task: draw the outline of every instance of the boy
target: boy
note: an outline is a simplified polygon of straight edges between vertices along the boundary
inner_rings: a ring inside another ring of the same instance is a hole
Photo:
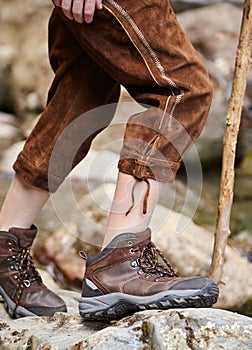
[[[62,299],[44,286],[30,255],[30,248],[37,232],[33,222],[52,192],[56,191],[72,168],[84,158],[94,137],[110,123],[114,113],[94,118],[91,111],[98,107],[115,103],[119,100],[120,85],[124,86],[136,101],[151,106],[143,112],[133,115],[128,120],[118,166],[119,170],[115,194],[108,220],[107,229],[101,253],[87,259],[82,295],[79,305],[80,314],[87,320],[117,319],[138,310],[177,307],[209,307],[218,299],[218,287],[207,277],[180,278],[151,241],[150,220],[164,183],[174,180],[183,156],[198,137],[204,125],[210,106],[212,95],[211,84],[207,73],[194,49],[180,27],[168,1],[154,0],[131,1],[126,0],[69,0],[53,0],[55,7],[50,18],[49,31],[49,51],[50,61],[55,77],[50,89],[46,108],[14,164],[15,176],[5,199],[0,216],[0,292],[5,300],[10,315],[14,317],[33,315],[50,315],[57,311],[67,311]]]

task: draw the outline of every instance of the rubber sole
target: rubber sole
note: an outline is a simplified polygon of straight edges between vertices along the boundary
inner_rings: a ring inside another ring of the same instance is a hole
[[[141,297],[120,293],[115,293],[94,297],[81,297],[79,303],[79,312],[83,319],[89,321],[104,321],[117,320],[130,315],[137,311],[157,309],[163,310],[177,308],[206,308],[211,306],[217,301],[219,293],[219,289],[213,281],[200,290],[169,290],[150,296]]]
[[[12,318],[18,318],[30,316],[47,316],[52,315],[56,312],[63,311],[61,312],[66,312],[66,309],[65,311],[63,306],[61,311],[61,308],[56,309],[56,307],[53,311],[53,307],[50,311],[48,308],[44,308],[45,312],[40,312],[40,314],[38,315],[19,305],[16,308],[16,304],[9,297],[0,285],[0,295],[3,297],[4,301],[4,305],[7,312]],[[41,306],[41,311],[43,308],[43,306]]]

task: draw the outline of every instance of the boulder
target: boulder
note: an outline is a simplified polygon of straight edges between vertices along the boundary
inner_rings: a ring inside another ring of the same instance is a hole
[[[18,123],[16,119],[13,115],[2,112],[0,112],[0,146],[1,154],[3,150],[7,148],[18,140],[22,138],[22,134],[20,131]]]
[[[178,19],[184,30],[190,39],[192,43],[199,52],[210,75],[213,85],[213,100],[207,121],[202,133],[197,141],[196,145],[200,159],[204,166],[212,166],[220,161],[222,153],[223,138],[226,126],[226,118],[233,77],[237,47],[240,30],[242,14],[242,9],[227,2],[218,2],[217,4],[197,9],[192,9],[184,12],[178,15]],[[238,146],[241,158],[244,152],[243,147],[244,133],[246,133],[246,128],[244,125]],[[192,163],[198,160],[191,151],[185,158],[185,161]],[[247,101],[246,108],[250,108],[251,102]],[[248,86],[250,86],[251,77],[249,77]],[[251,94],[248,88],[247,97]],[[244,109],[244,119],[246,113]]]
[[[31,0],[18,1],[0,0],[1,12],[1,24],[0,43],[1,47],[5,49],[5,67],[9,67],[7,71],[5,69],[4,79],[9,83],[8,87],[10,91],[13,105],[11,110],[15,110],[18,115],[26,118],[29,113],[35,114],[44,107],[48,88],[52,77],[52,73],[49,64],[47,54],[47,30],[49,15],[52,8],[52,2],[48,0],[30,1]]]
[[[142,350],[151,349],[155,350],[178,349],[185,350],[193,349],[197,350],[204,349],[250,349],[252,345],[252,319],[247,317],[223,310],[213,309],[178,309],[163,311],[147,311],[138,313],[111,324],[104,322],[83,322],[77,312],[79,293],[60,290],[58,292],[67,304],[68,313],[58,313],[50,317],[30,317],[14,320],[4,317],[0,325],[0,337],[1,349],[8,350],[28,349],[73,350],[78,349],[109,350],[113,349],[120,350]],[[0,304],[0,315],[4,313]]]
[[[204,6],[209,6],[209,0],[170,0],[171,3],[175,11],[178,12],[189,10],[193,9],[191,8],[196,8]],[[243,5],[244,1],[242,0],[225,0],[226,3],[228,3],[236,5],[241,7]],[[219,3],[223,1],[217,0],[211,0],[211,5],[219,4]]]
[[[0,161],[0,170],[7,173],[14,173],[14,171],[12,168],[12,166],[17,156],[22,149],[24,144],[24,141],[19,141],[12,144],[7,148],[3,150],[1,148]],[[8,139],[10,142],[9,138]]]
[[[13,107],[14,103],[12,94],[10,76],[10,72],[14,59],[16,56],[16,52],[14,47],[10,44],[3,44],[0,40],[0,110],[8,112],[13,112]]]

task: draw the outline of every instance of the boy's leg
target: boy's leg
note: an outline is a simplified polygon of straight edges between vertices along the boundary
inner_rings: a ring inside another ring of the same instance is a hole
[[[125,232],[130,232],[135,233],[144,231],[148,228],[153,212],[155,208],[164,184],[163,183],[152,179],[148,180],[148,183],[144,181],[138,181],[131,175],[126,174],[122,172],[119,172],[114,196],[108,219],[106,233],[103,244],[103,248],[107,246],[109,242],[119,234]],[[142,212],[144,207],[146,207],[146,212]],[[149,196],[146,196],[147,192]]]
[[[8,190],[5,200],[1,209],[0,216],[0,231],[8,231],[10,227],[17,227],[26,229],[31,227],[34,221],[42,208],[47,201],[49,197],[49,192],[41,189],[37,187],[32,186],[26,183],[22,178],[17,175],[15,175]]]

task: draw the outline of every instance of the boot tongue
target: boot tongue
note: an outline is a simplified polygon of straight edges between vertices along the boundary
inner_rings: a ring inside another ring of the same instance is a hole
[[[28,247],[31,246],[35,237],[37,232],[37,229],[33,224],[30,229],[26,229],[13,227],[9,229],[9,232],[17,236],[19,240],[20,246],[24,247]]]

